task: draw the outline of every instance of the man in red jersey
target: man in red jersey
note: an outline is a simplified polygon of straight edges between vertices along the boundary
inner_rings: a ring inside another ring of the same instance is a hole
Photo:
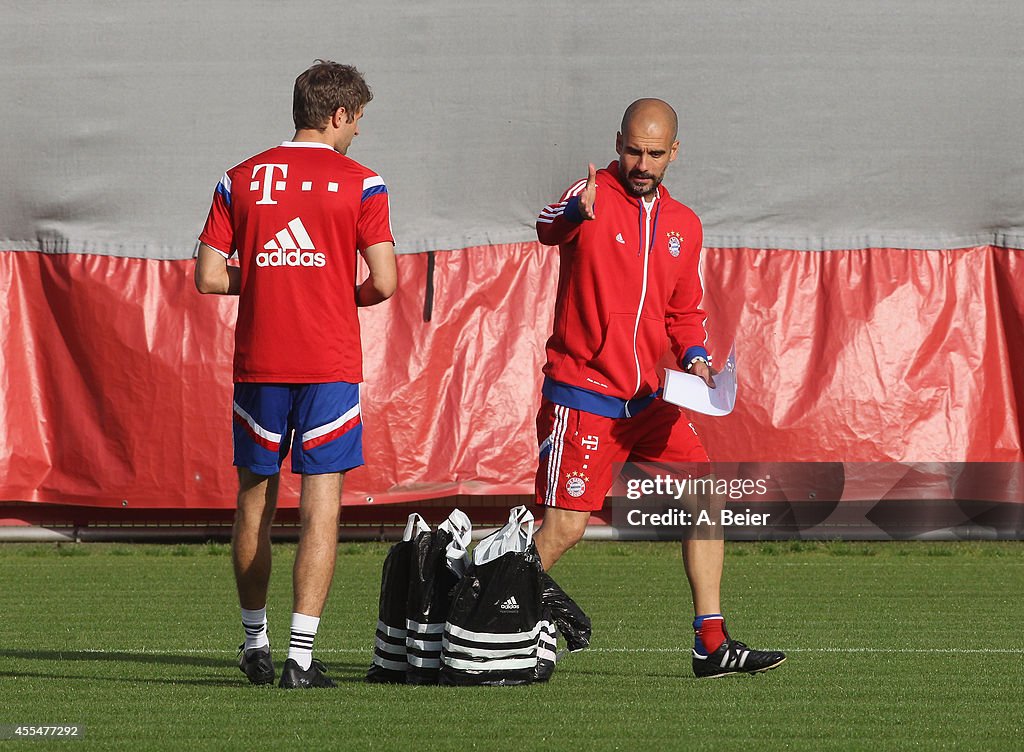
[[[696,463],[708,469],[708,457],[695,430],[679,408],[659,398],[657,365],[665,350],[666,333],[679,366],[714,386],[712,364],[707,349],[699,265],[703,239],[700,219],[687,207],[672,198],[661,182],[678,153],[676,112],[659,99],[641,99],[628,106],[615,141],[618,161],[599,171],[591,163],[588,176],[574,184],[558,201],[543,208],[536,223],[540,242],[560,249],[560,268],[553,332],[548,341],[542,403],[537,419],[540,460],[536,481],[537,502],[546,506],[543,525],[534,540],[546,570],[582,538],[591,513],[600,509],[613,482],[613,464],[625,462]],[[754,650],[728,637],[720,607],[720,586],[724,555],[723,537],[691,535],[683,539],[683,560],[695,608],[693,670],[700,678],[773,669],[786,659],[782,652]]]
[[[194,279],[199,292],[239,296],[233,369],[234,463],[238,468],[239,492],[233,534],[233,562],[245,636],[238,664],[253,684],[270,684],[276,679],[267,633],[266,604],[271,565],[270,529],[276,505],[280,468],[290,449],[292,472],[302,475],[300,506],[301,533],[293,573],[294,595],[289,652],[281,674],[281,688],[334,687],[322,662],[312,659],[312,646],[333,577],[342,479],[345,471],[363,464],[359,395],[362,365],[357,306],[371,306],[388,299],[396,290],[397,276],[387,188],[379,175],[346,156],[372,92],[354,67],[320,60],[296,79],[293,97],[294,138],[231,167],[218,184],[198,250]],[[357,252],[365,259],[370,274],[362,284],[356,284]],[[240,266],[229,266],[226,260],[237,252]]]

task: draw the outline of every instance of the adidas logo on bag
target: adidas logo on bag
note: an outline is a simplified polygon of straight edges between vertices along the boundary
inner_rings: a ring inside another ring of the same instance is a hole
[[[265,251],[257,254],[256,263],[258,267],[324,267],[326,263],[326,254],[316,251],[314,244],[299,217],[292,220],[269,241],[264,246]]]
[[[509,612],[514,611],[518,612],[519,606],[514,596],[509,598],[499,606],[500,610]]]

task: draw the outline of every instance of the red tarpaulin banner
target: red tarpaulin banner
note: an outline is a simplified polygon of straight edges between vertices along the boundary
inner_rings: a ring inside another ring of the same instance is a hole
[[[724,462],[1016,462],[1023,459],[1019,405],[1024,404],[1024,333],[1024,268],[1019,250],[979,247],[944,251],[866,250],[811,252],[753,249],[707,249],[703,263],[711,352],[721,362],[735,340],[740,388],[737,409],[727,417],[693,416],[713,460]],[[236,304],[232,299],[198,295],[192,284],[192,263],[94,255],[0,252],[0,280],[7,311],[0,335],[0,500],[138,508],[208,509],[234,506],[235,477],[231,462],[231,352]],[[344,495],[345,504],[396,502],[457,495],[530,494],[537,453],[534,420],[558,269],[557,251],[530,243],[399,257],[400,290],[390,302],[361,312],[366,381],[362,391],[366,466],[348,474]],[[281,506],[295,506],[298,486],[295,475],[283,473]]]

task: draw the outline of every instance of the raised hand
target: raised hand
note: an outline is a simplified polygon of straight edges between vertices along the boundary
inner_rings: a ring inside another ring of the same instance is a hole
[[[590,163],[586,187],[579,197],[579,211],[581,216],[586,220],[593,220],[596,216],[594,208],[596,201],[596,170],[594,164]]]

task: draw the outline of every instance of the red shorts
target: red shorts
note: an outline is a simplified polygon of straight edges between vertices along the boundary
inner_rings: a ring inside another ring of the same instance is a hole
[[[544,397],[537,419],[540,460],[535,484],[537,504],[572,510],[593,512],[601,509],[614,480],[614,464],[627,462],[664,463],[708,463],[709,459],[692,424],[678,407],[657,398],[638,415],[628,418],[609,418],[555,404]]]

